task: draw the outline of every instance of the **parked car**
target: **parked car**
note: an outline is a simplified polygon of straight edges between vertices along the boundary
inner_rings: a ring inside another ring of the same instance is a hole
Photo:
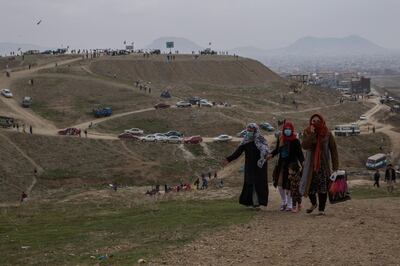
[[[201,99],[202,98],[196,97],[192,97],[188,99],[188,102],[193,105],[197,105]]]
[[[189,102],[184,101],[181,101],[177,102],[176,106],[179,108],[191,107],[193,105]]]
[[[361,115],[360,118],[360,120],[367,120],[368,119],[366,115]]]
[[[119,133],[118,138],[123,139],[127,139],[136,140],[138,141],[142,139],[137,135],[130,132],[124,132],[120,134]]]
[[[237,136],[238,137],[243,138],[246,134],[246,130],[242,130],[242,131],[236,134]]]
[[[58,131],[58,134],[61,135],[69,135],[73,136],[80,135],[81,131],[81,129],[77,128],[64,128],[66,129],[62,129]]]
[[[12,98],[13,96],[12,92],[8,89],[4,89],[2,90],[1,91],[1,95],[2,95],[7,98]]]
[[[143,142],[156,142],[156,136],[154,135],[148,135],[144,137],[142,137],[139,139]]]
[[[130,128],[132,129],[125,130],[124,133],[129,133],[135,135],[143,135],[144,133],[144,131],[138,128]]]
[[[193,136],[185,138],[184,141],[185,144],[198,144],[202,142],[203,140],[201,136],[197,135],[198,136]]]
[[[168,137],[170,136],[174,136],[183,137],[183,134],[181,132],[175,131],[169,131],[169,132],[162,134]]]
[[[22,101],[22,107],[27,108],[29,108],[31,106],[32,102],[32,98],[29,96],[25,96]]]
[[[153,107],[156,109],[165,109],[170,107],[170,105],[164,103],[161,103],[157,104]]]
[[[155,135],[154,133],[157,142],[167,142],[168,138],[169,137],[164,134],[160,133],[156,133]]]
[[[175,136],[171,136],[167,137],[167,142],[170,143],[178,143],[178,144],[182,143],[183,139],[181,137]]]
[[[214,105],[207,100],[203,99],[201,100],[200,101],[200,106],[208,107],[212,107]]]
[[[112,115],[112,109],[110,107],[107,107],[103,108],[96,108],[92,110],[93,115],[97,118],[103,117],[107,117]]]
[[[0,127],[5,128],[11,128],[14,124],[14,118],[2,116],[0,116]]]
[[[266,122],[262,123],[260,123],[259,126],[260,128],[269,132],[271,132],[275,131],[274,127],[272,127],[272,125]]]
[[[232,137],[228,135],[221,135],[212,139],[214,140],[212,141],[217,142],[228,142],[232,140]]]

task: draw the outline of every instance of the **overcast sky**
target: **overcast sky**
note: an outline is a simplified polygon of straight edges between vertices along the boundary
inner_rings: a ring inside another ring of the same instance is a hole
[[[167,36],[186,37],[202,46],[206,46],[211,41],[216,49],[226,49],[242,46],[254,46],[268,49],[286,46],[298,39],[305,36],[330,37],[341,37],[352,34],[360,35],[384,47],[400,49],[400,0],[196,0],[0,0],[0,42],[29,43],[53,47],[70,45],[71,47],[94,48],[122,47],[122,41],[135,42],[136,47],[145,46],[158,37]],[[38,20],[42,20],[41,25],[35,25]]]

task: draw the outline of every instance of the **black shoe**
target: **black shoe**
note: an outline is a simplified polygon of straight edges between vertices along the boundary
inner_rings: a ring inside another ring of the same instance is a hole
[[[313,204],[310,208],[306,209],[306,213],[310,214],[311,213],[319,206],[316,204],[314,206]]]

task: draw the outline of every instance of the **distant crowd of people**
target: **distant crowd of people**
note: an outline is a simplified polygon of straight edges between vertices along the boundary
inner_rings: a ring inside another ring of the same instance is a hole
[[[175,193],[182,192],[192,191],[193,189],[198,190],[204,190],[208,189],[211,182],[215,183],[215,187],[220,189],[224,187],[224,182],[222,178],[218,178],[217,171],[212,174],[213,173],[209,172],[207,174],[203,173],[202,172],[201,177],[196,178],[196,180],[192,183],[185,183],[182,178],[179,183],[179,184],[176,185],[171,187],[166,184],[164,186],[164,193],[177,192]],[[161,192],[160,185],[158,184],[151,189],[146,191],[145,195],[148,195],[153,196],[158,194]]]

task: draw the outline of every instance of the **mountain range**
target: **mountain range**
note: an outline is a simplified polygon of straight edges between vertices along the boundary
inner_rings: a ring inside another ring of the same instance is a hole
[[[327,38],[309,37],[304,37],[299,39],[289,46],[277,49],[267,50],[254,47],[241,47],[233,49],[231,51],[243,56],[254,57],[266,56],[275,57],[279,56],[314,57],[346,56],[365,55],[376,55],[389,53],[390,51],[366,39],[356,35],[351,35],[341,38],[335,38],[331,37]]]

